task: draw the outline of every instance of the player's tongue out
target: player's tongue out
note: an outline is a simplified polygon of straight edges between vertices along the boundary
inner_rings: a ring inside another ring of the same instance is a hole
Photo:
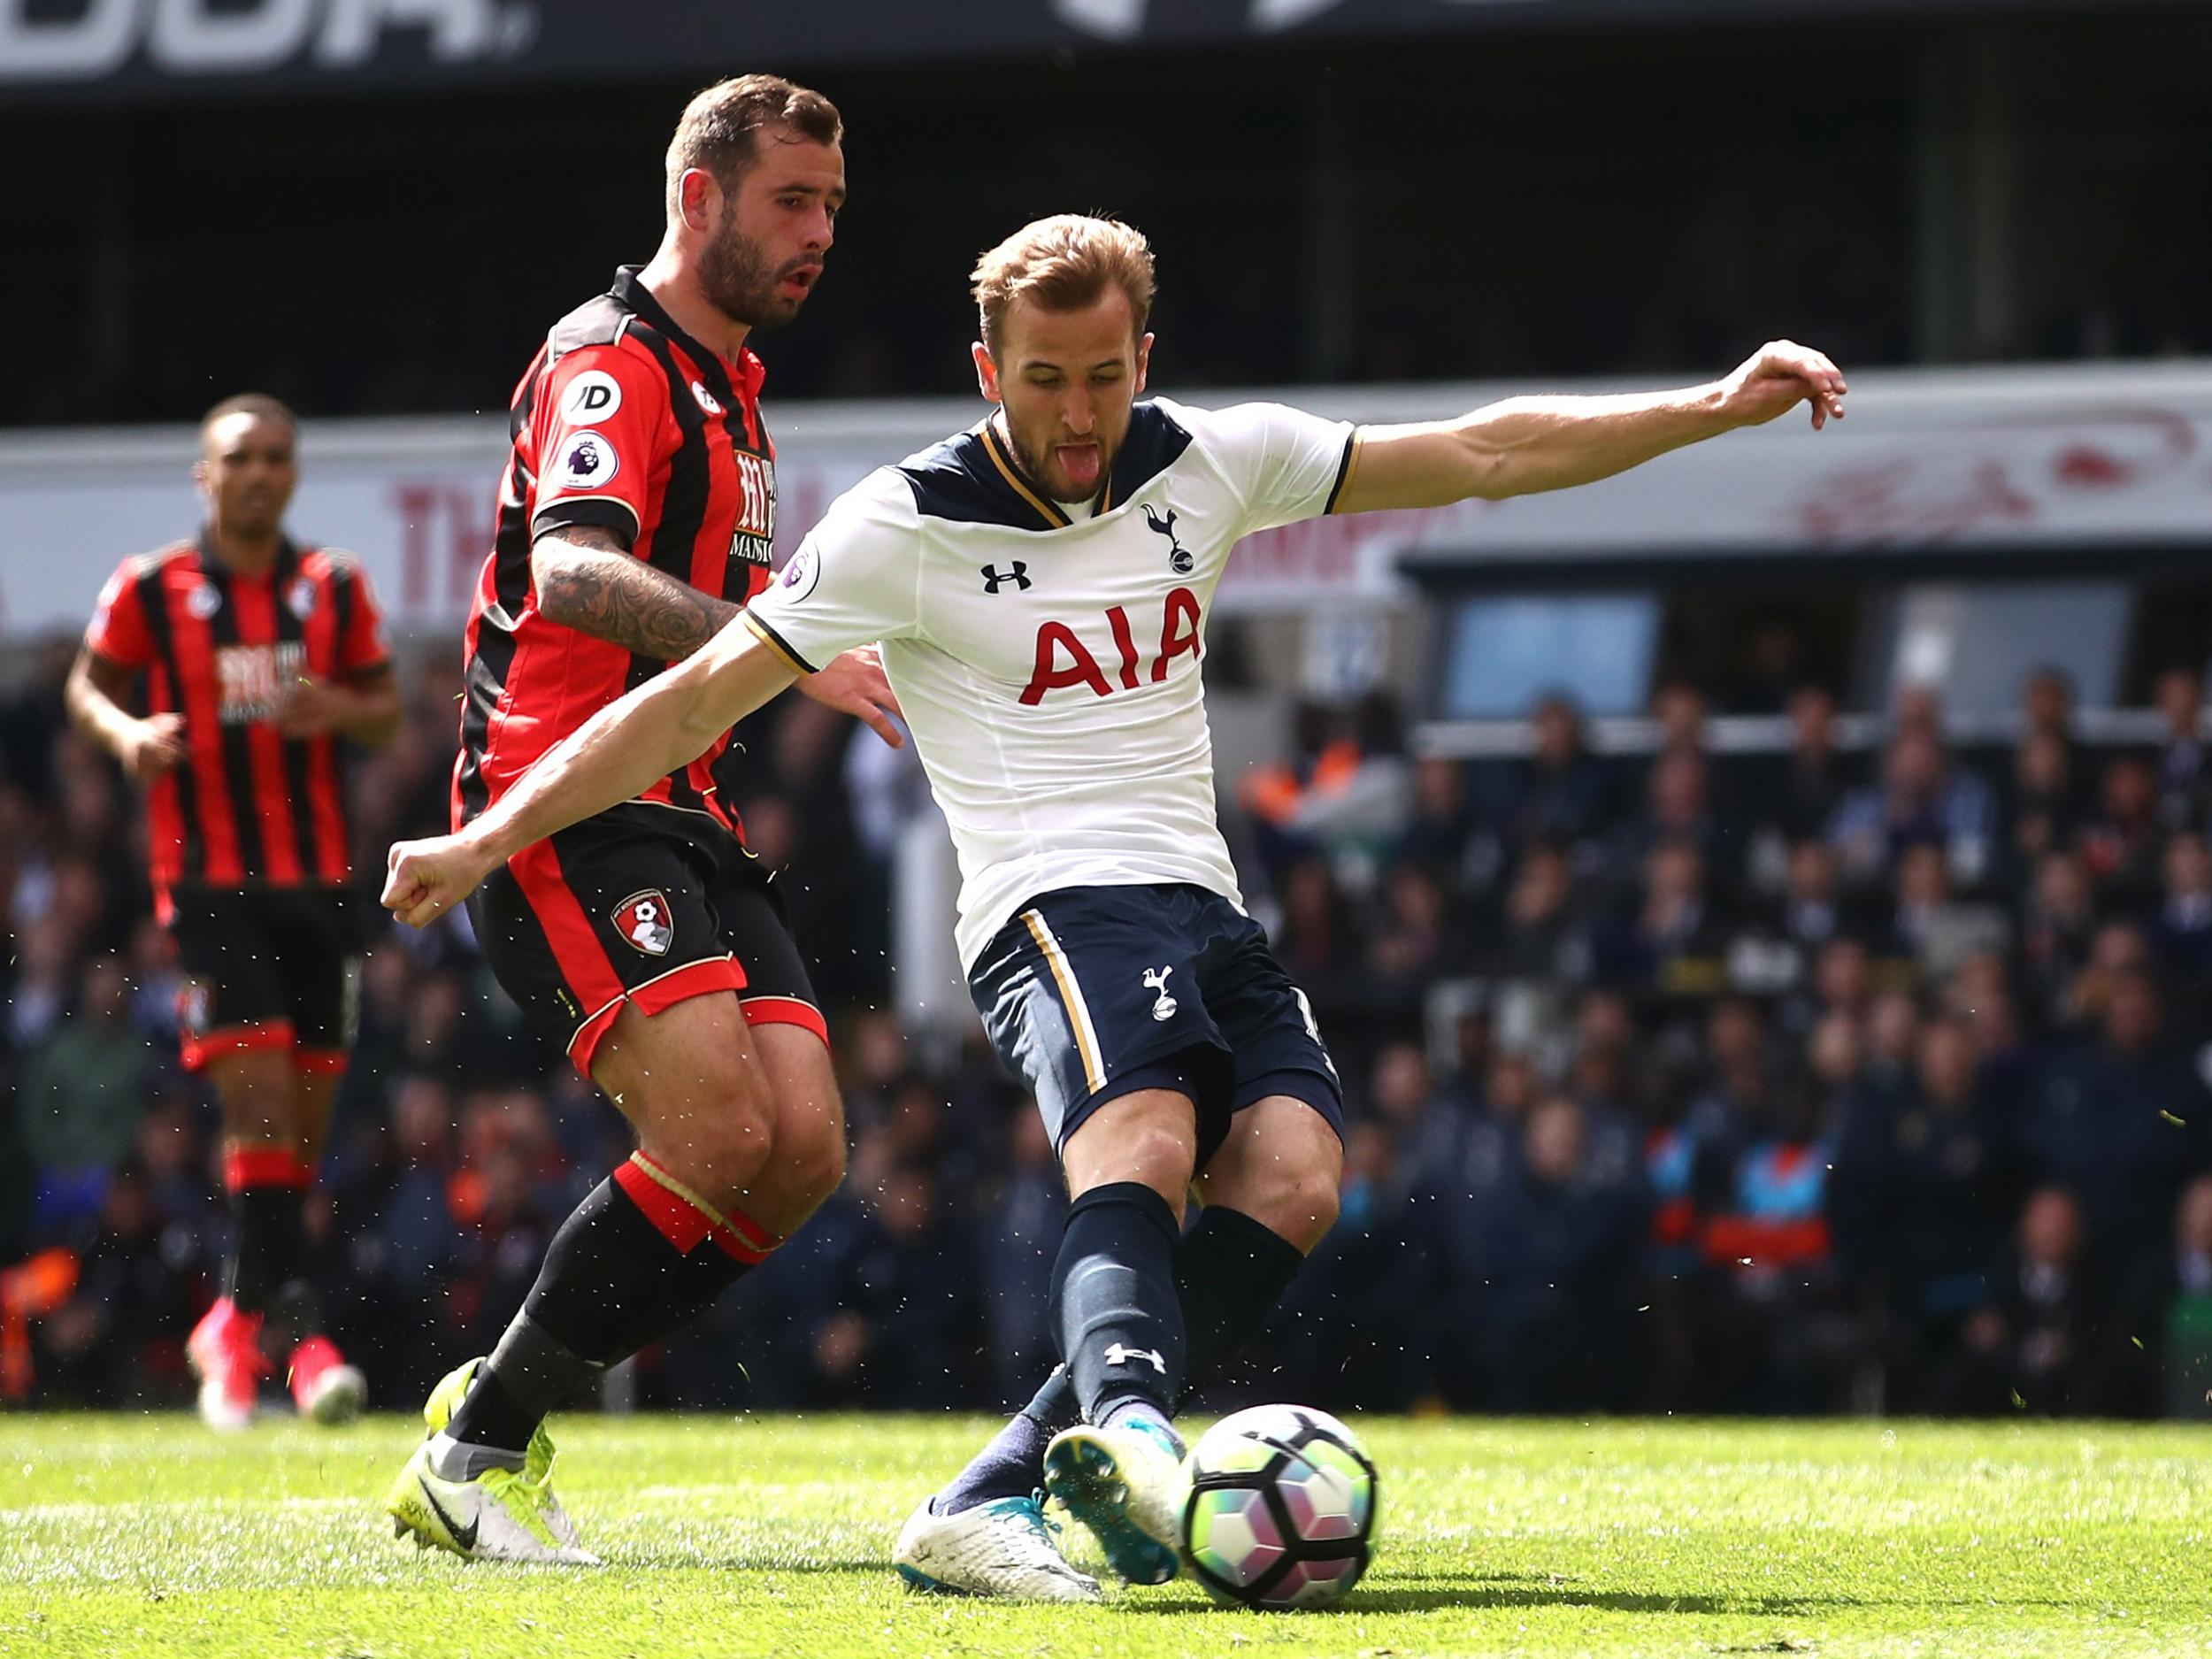
[[[1101,449],[1095,443],[1056,446],[1055,452],[1063,471],[1079,494],[1087,495],[1097,488],[1101,473]]]

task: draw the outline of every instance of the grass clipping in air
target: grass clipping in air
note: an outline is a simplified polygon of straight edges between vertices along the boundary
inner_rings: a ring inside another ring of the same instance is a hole
[[[560,1422],[557,1488],[604,1570],[555,1571],[465,1563],[393,1540],[377,1502],[420,1427],[389,1417],[333,1434],[284,1422],[222,1439],[184,1417],[0,1417],[0,1654],[474,1659],[488,1655],[2092,1655],[2201,1654],[2212,1647],[2212,1561],[2204,1474],[2212,1436],[2194,1427],[1989,1425],[1356,1422],[1383,1473],[1383,1533],[1374,1569],[1340,1609],[1298,1616],[1216,1611],[1194,1583],[1115,1592],[1101,1609],[1011,1607],[905,1594],[887,1563],[901,1520],[989,1431],[981,1418],[572,1418]],[[1096,1562],[1071,1528],[1072,1554]]]

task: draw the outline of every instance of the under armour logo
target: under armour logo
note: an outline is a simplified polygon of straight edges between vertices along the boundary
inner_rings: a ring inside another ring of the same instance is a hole
[[[1166,978],[1172,973],[1172,966],[1164,966],[1157,970],[1145,970],[1142,978],[1142,984],[1158,994],[1151,1012],[1152,1018],[1156,1021],[1164,1022],[1172,1017],[1179,1005],[1165,988]]]
[[[1187,574],[1194,569],[1194,562],[1193,556],[1180,547],[1174,532],[1176,514],[1171,506],[1164,519],[1156,514],[1148,503],[1143,503],[1142,509],[1150,529],[1167,537],[1170,542],[1169,560],[1171,570],[1179,574]]]
[[[1117,1342],[1109,1346],[1105,1353],[1105,1361],[1110,1365],[1125,1365],[1137,1360],[1143,1360],[1151,1363],[1159,1373],[1165,1375],[1167,1369],[1164,1358],[1159,1352],[1152,1350],[1136,1350]]]
[[[1004,574],[998,572],[995,565],[980,567],[980,573],[985,580],[985,592],[995,595],[1002,583],[1012,582],[1019,590],[1025,590],[1033,585],[1026,573],[1026,562],[1018,559],[1011,562],[1011,570]]]

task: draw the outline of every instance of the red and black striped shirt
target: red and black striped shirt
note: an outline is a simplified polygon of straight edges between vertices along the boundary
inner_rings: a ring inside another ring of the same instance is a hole
[[[343,684],[388,662],[380,613],[365,578],[348,554],[283,543],[271,569],[256,578],[225,565],[204,539],[125,560],[106,585],[86,636],[88,649],[120,669],[145,674],[147,713],[182,713],[187,758],[154,780],[149,799],[152,881],[160,893],[182,881],[212,885],[337,886],[349,879],[349,861],[342,746],[334,734],[288,739],[274,722],[282,688],[303,675]]]
[[[451,809],[457,828],[485,810],[544,752],[606,704],[662,671],[667,664],[548,620],[537,611],[531,570],[531,544],[549,529],[596,526],[626,541],[633,555],[697,589],[740,604],[757,595],[770,578],[775,512],[773,447],[762,425],[757,401],[764,370],[749,349],[733,365],[686,334],[637,280],[637,267],[623,267],[611,289],[557,323],[517,389],[511,411],[511,454],[502,488],[494,547],[483,570],[467,630],[465,703]],[[700,813],[741,837],[741,828],[717,780],[727,735],[707,754],[646,792],[640,800]]]

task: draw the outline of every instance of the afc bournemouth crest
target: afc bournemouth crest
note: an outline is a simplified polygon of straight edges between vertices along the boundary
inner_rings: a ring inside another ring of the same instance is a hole
[[[672,920],[666,897],[658,890],[646,890],[624,900],[614,911],[614,926],[626,941],[641,953],[654,957],[666,955],[673,941]]]

